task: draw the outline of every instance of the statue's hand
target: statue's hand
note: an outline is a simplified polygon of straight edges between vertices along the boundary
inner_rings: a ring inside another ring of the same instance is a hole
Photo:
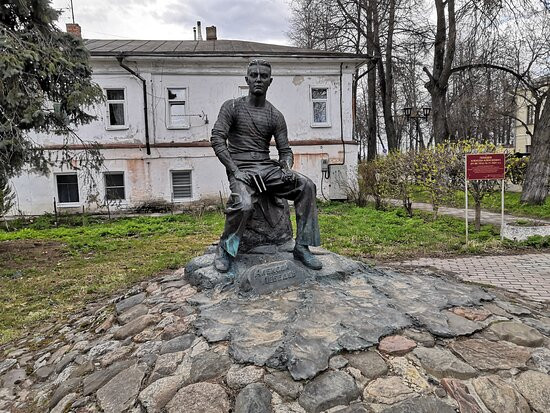
[[[283,167],[282,170],[282,177],[283,182],[293,182],[296,178],[296,177],[293,171],[287,167],[288,168]]]
[[[236,179],[248,185],[252,185],[252,176],[247,172],[246,172],[238,170],[233,173],[233,174]]]

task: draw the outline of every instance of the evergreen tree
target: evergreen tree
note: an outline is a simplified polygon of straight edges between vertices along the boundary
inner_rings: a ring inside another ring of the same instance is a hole
[[[0,177],[6,179],[18,174],[25,165],[45,173],[51,165],[45,153],[29,136],[30,131],[63,135],[65,144],[77,136],[71,131],[74,126],[90,122],[94,117],[83,110],[101,100],[101,89],[90,80],[92,72],[88,60],[89,55],[81,39],[59,30],[54,24],[60,13],[51,7],[49,0],[4,0],[0,5]],[[102,162],[97,150],[95,154],[86,153],[85,159],[95,165]],[[63,151],[62,161],[70,162],[72,157],[69,152]]]

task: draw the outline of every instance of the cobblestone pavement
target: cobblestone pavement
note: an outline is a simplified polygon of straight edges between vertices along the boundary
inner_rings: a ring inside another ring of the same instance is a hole
[[[491,285],[518,293],[525,297],[538,301],[550,301],[550,253],[541,253],[537,254],[512,255],[504,256],[478,256],[448,259],[434,258],[424,258],[396,263],[397,266],[430,267],[453,273],[463,280]]]

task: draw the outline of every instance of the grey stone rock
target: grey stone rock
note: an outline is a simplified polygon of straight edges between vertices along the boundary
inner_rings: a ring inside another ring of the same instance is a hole
[[[213,265],[215,255],[213,252],[209,254],[205,254],[194,258],[189,261],[185,267],[184,273],[186,278],[195,271],[200,268],[208,267]]]
[[[170,376],[168,377],[161,378],[151,384],[139,393],[138,399],[147,412],[148,413],[160,413],[166,405],[175,395],[182,386],[184,384],[182,376]]]
[[[521,346],[536,347],[541,345],[544,341],[544,336],[541,334],[534,328],[518,322],[510,321],[493,323],[488,330],[498,336],[501,340],[505,340]]]
[[[95,369],[94,363],[90,361],[85,362],[85,363],[80,365],[73,370],[70,375],[69,378],[82,377],[94,371]]]
[[[193,343],[196,338],[196,336],[192,334],[187,334],[174,338],[162,344],[160,351],[160,355],[164,354],[183,351],[188,349]]]
[[[88,357],[92,360],[97,358],[107,353],[109,353],[120,347],[120,342],[112,340],[110,340],[98,344],[94,346],[90,349],[88,353]]]
[[[120,301],[115,305],[117,314],[121,314],[122,313],[128,309],[143,302],[147,294],[143,293],[139,293],[139,294],[134,295]]]
[[[131,321],[141,316],[145,315],[149,312],[149,308],[143,304],[138,304],[128,309],[117,316],[117,321],[122,325],[126,324]]]
[[[272,412],[271,400],[272,398],[271,392],[262,384],[258,383],[254,383],[247,386],[239,392],[235,402],[235,413],[268,413]]]
[[[363,392],[363,399],[366,401],[390,405],[400,402],[414,396],[413,390],[405,384],[401,378],[397,376],[392,376],[388,377],[380,377],[370,382],[365,388]]]
[[[223,388],[217,384],[203,382],[189,385],[180,389],[173,398],[166,406],[167,413],[228,413],[230,409],[230,403],[227,395]]]
[[[365,351],[367,352],[353,353],[345,355],[351,366],[361,371],[362,375],[369,379],[373,379],[385,375],[388,371],[388,366],[382,357],[376,351]]]
[[[532,313],[528,308],[508,302],[500,300],[495,300],[495,304],[509,313],[518,316],[524,316],[531,315]]]
[[[455,408],[432,396],[421,396],[423,397],[411,398],[382,410],[382,413],[455,413]]]
[[[77,398],[78,397],[76,393],[69,393],[64,397],[53,407],[49,413],[65,413],[67,410],[67,408],[71,407],[73,403]]]
[[[161,348],[163,343],[159,340],[154,341],[149,341],[144,343],[137,347],[137,348],[133,355],[138,358],[143,358],[150,355],[157,355]],[[154,357],[155,362],[157,357]]]
[[[457,354],[468,363],[476,366],[477,369],[484,371],[491,371],[516,368],[524,368],[527,361],[530,357],[530,352],[527,348],[503,341],[501,342],[494,342],[483,339],[469,339],[450,343],[449,348],[456,354]]]
[[[170,375],[175,372],[176,369],[183,359],[185,352],[176,352],[174,353],[169,353],[161,355],[157,358],[154,369],[152,375],[152,379],[157,379],[162,376],[166,376]]]
[[[367,409],[368,408],[364,405],[359,403],[354,403],[349,406],[334,411],[334,413],[371,413],[371,410]]]
[[[274,373],[268,374],[264,376],[264,381],[266,385],[267,385],[285,399],[290,400],[295,400],[303,389],[303,385],[299,382],[294,381],[288,372],[281,372],[275,371]]]
[[[487,408],[493,413],[529,413],[531,411],[527,402],[521,394],[512,386],[497,376],[485,376],[474,379],[472,383],[477,394],[481,399]]]
[[[429,333],[425,331],[420,331],[412,329],[406,329],[401,333],[405,336],[413,340],[419,344],[425,347],[435,347],[435,340],[433,336]]]
[[[56,363],[55,368],[56,373],[60,373],[61,372],[71,363],[72,363],[79,354],[78,352],[71,352],[61,358],[61,360]]]
[[[43,366],[34,372],[34,375],[37,377],[39,381],[43,381],[49,377],[55,370],[54,366],[50,365],[46,365],[48,366]]]
[[[19,384],[25,380],[27,376],[25,369],[12,369],[6,373],[2,376],[0,376],[0,385],[7,388],[11,388]]]
[[[215,378],[225,374],[231,366],[231,359],[226,354],[219,354],[213,351],[207,351],[196,356],[192,360],[190,371],[189,383],[194,383]]]
[[[106,413],[118,413],[127,409],[133,405],[137,396],[143,379],[146,373],[146,366],[137,364],[119,373],[97,391],[97,398],[100,408]]]
[[[17,364],[17,360],[15,359],[9,359],[8,357],[8,359],[1,361],[0,362],[0,375],[2,374]]]
[[[148,314],[141,316],[122,326],[112,335],[115,340],[123,340],[127,338],[135,335],[139,333],[149,326],[149,325],[156,324],[159,320],[157,316]]]
[[[356,385],[354,379],[346,373],[341,371],[329,371],[315,378],[305,386],[303,391],[298,400],[299,404],[309,413],[318,413],[324,410],[340,405],[346,405],[360,396],[360,391]]]
[[[338,355],[333,357],[329,360],[329,367],[332,369],[337,370],[342,368],[348,365],[348,361],[344,356]]]
[[[518,376],[514,381],[515,385],[521,393],[527,400],[532,409],[541,413],[550,411],[550,376],[541,372],[531,371],[525,371]]]
[[[57,388],[51,397],[49,403],[49,407],[52,408],[58,404],[62,399],[70,393],[73,393],[80,385],[83,379],[79,378],[72,378],[74,379],[69,379],[62,382]]]
[[[225,274],[218,272],[212,265],[207,267],[199,268],[191,272],[186,271],[186,276],[189,283],[195,287],[200,291],[206,289],[213,289],[216,285],[225,283],[230,282],[228,278]]]
[[[479,373],[472,367],[459,359],[449,351],[445,349],[435,348],[427,348],[419,347],[414,350],[413,353],[419,360],[422,366],[427,372],[436,377],[439,378],[451,377],[461,379],[466,379],[474,377]]]
[[[526,318],[522,319],[523,323],[535,328],[542,333],[547,336],[550,336],[550,318],[546,317],[541,317],[540,319],[530,318]]]
[[[264,375],[264,371],[262,368],[255,366],[246,366],[232,365],[228,371],[226,377],[226,382],[228,386],[232,389],[237,390],[241,389],[251,384],[256,382],[261,381]]]
[[[550,350],[546,348],[542,347],[543,348],[538,348],[534,350],[531,354],[531,359],[533,363],[537,370],[546,374],[550,374]]]
[[[122,371],[128,368],[136,362],[132,360],[125,360],[113,364],[106,369],[97,371],[84,378],[83,383],[82,395],[87,396],[91,394],[101,387]]]

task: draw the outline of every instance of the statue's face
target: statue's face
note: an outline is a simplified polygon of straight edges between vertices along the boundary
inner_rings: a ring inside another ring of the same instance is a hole
[[[265,95],[272,81],[271,72],[270,68],[266,66],[262,65],[253,65],[248,68],[247,75],[245,79],[249,87],[249,91],[254,95],[258,96]]]

